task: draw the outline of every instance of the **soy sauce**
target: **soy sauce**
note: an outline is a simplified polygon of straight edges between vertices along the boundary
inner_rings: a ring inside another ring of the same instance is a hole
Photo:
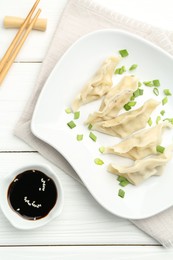
[[[55,184],[53,180],[42,172],[37,170],[29,170],[24,172],[23,172],[15,177],[15,178],[11,183],[8,190],[8,195],[7,193],[9,203],[13,210],[24,218],[30,220],[36,220],[40,219],[44,217],[49,213],[56,203],[58,197],[58,193]]]

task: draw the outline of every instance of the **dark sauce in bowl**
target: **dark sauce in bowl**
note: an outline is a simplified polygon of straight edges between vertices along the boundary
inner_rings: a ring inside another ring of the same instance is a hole
[[[8,195],[8,201],[13,210],[24,218],[30,220],[37,220],[42,218],[48,215],[48,214],[55,205],[58,197],[58,194],[56,186],[53,180],[42,172],[37,170],[29,170],[23,172],[15,177],[15,178],[11,183],[9,187],[7,197]]]

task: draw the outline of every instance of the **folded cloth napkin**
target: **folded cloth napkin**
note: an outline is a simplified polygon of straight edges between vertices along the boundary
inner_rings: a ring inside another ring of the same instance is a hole
[[[115,12],[113,12],[95,3],[94,0],[70,0],[66,6],[59,22],[53,39],[47,54],[45,58],[32,95],[29,100],[21,117],[14,131],[15,135],[17,136],[27,143],[41,154],[48,159],[65,172],[82,183],[82,182],[66,160],[55,150],[51,147],[34,136],[31,132],[30,125],[32,116],[37,99],[44,84],[54,66],[60,58],[72,43],[85,34],[99,29],[110,28],[122,29],[140,36],[156,44],[168,52],[173,55],[173,43],[172,45],[173,34],[168,31],[161,30],[150,25],[135,20]],[[173,208],[169,208],[169,209],[153,217],[141,220],[133,220],[132,222],[142,230],[154,238],[166,247],[171,247],[173,244]]]

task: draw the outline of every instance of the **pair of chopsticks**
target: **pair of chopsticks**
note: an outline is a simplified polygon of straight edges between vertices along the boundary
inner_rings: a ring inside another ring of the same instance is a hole
[[[41,0],[36,0],[36,1],[20,28],[10,45],[0,62],[0,85],[1,85],[4,79],[13,63],[16,57],[23,45],[28,36],[32,29],[37,19],[41,12],[41,9],[39,9],[36,13],[32,19],[32,16],[33,14],[40,1]]]

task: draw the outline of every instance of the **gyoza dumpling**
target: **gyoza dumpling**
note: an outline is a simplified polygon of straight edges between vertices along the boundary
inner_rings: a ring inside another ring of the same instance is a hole
[[[92,124],[97,122],[109,120],[115,118],[116,116],[123,107],[129,100],[132,95],[133,95],[133,91],[129,90],[124,90],[118,94],[113,98],[115,99],[110,100],[110,102],[102,111],[94,112],[94,113],[89,115],[88,119],[86,120],[85,124]]]
[[[72,104],[72,109],[73,111],[77,111],[81,105],[85,104],[98,99],[105,95],[110,89],[111,88],[113,83],[112,79],[115,69],[121,58],[112,56],[108,58],[107,58],[102,65],[95,75],[84,87],[78,95],[77,95]]]
[[[86,124],[91,124],[94,122],[96,122],[108,120],[115,118],[115,117],[123,107],[130,99],[130,98],[133,94],[133,93],[138,87],[138,81],[136,77],[132,76],[125,76],[118,84],[118,85],[110,89],[111,90],[107,93],[102,102],[98,112],[94,112],[93,114],[90,114],[86,122]]]
[[[155,147],[161,143],[161,139],[162,133],[164,128],[172,128],[173,126],[168,122],[165,121],[151,128],[143,130],[138,133],[134,134],[116,145],[111,147],[105,147],[104,153],[110,153],[118,155],[129,158],[134,160],[138,159],[138,160],[148,156],[152,154],[156,154],[157,152]]]
[[[150,99],[144,103],[144,105],[137,109],[132,111],[121,114],[113,119],[105,121],[97,122],[93,122],[92,127],[93,130],[97,130],[97,131],[105,133],[109,135],[122,137],[122,138],[126,137],[131,134],[138,130],[139,130],[145,127],[150,115],[153,111],[159,104],[159,102],[153,99]]]
[[[121,93],[124,90],[130,90],[134,92],[137,90],[138,86],[138,79],[134,76],[126,75],[128,76],[124,76],[120,82],[115,86],[109,90],[109,91],[104,98],[99,109],[99,111],[102,111],[108,106],[112,99],[115,99],[117,95]],[[119,110],[120,112],[120,109]]]
[[[173,146],[171,145],[165,149],[164,153],[157,155],[150,156],[140,160],[136,160],[133,166],[128,167],[124,167],[118,166],[117,165],[113,163],[109,164],[108,168],[107,170],[112,173],[121,176],[125,177],[127,180],[133,184],[137,185],[147,179],[151,176],[156,175],[161,175],[161,171],[158,172],[158,167],[163,166],[171,159],[172,155]]]

